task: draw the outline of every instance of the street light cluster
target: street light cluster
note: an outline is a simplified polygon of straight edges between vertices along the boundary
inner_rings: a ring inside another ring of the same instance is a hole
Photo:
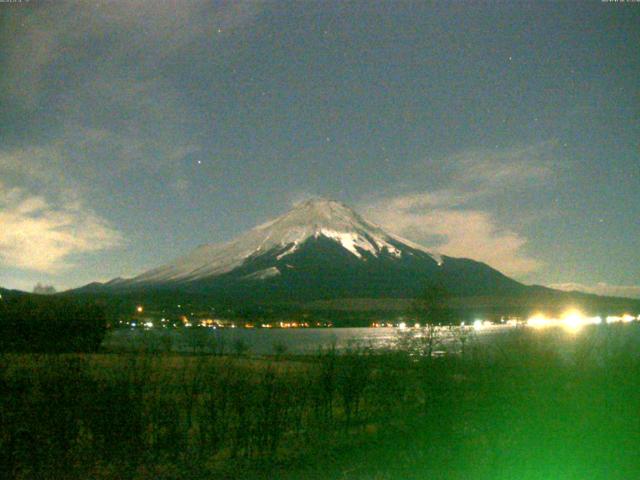
[[[536,329],[540,329],[552,327],[561,327],[570,332],[575,332],[588,325],[597,325],[601,324],[605,321],[609,324],[621,322],[622,323],[628,323],[636,320],[640,320],[640,315],[637,317],[627,314],[620,316],[607,316],[605,320],[600,316],[594,316],[590,317],[575,309],[572,309],[565,312],[558,318],[551,318],[547,317],[543,314],[535,314],[526,321],[526,326]]]

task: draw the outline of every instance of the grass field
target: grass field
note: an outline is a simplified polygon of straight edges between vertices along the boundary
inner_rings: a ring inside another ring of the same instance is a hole
[[[0,468],[5,478],[34,479],[218,479],[223,478],[328,479],[633,479],[640,473],[640,324],[588,326],[581,332],[514,330],[489,345],[468,340],[462,353],[437,357],[424,355],[428,343],[417,337],[402,338],[399,351],[376,352],[357,346],[339,355],[330,348],[307,357],[263,357],[175,355],[163,353],[68,355],[3,355],[0,359]]]

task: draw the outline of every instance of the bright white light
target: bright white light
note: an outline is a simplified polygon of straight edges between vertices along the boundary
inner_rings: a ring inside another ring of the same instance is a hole
[[[153,322],[149,321],[148,321],[144,323],[145,327],[150,328],[154,327],[153,326]]]
[[[475,320],[473,324],[474,330],[478,331],[482,329],[483,325],[483,324],[482,320],[477,320],[479,319]]]
[[[407,328],[406,327],[406,323],[405,322],[401,322],[398,324],[398,328],[403,329]]]
[[[537,314],[527,319],[527,326],[538,329],[539,328],[544,328],[550,326],[552,322],[548,319],[542,314]]]
[[[538,329],[540,328],[555,327],[561,326],[568,331],[573,333],[579,331],[584,325],[594,325],[601,324],[603,320],[600,316],[591,317],[587,317],[581,312],[575,309],[571,309],[563,313],[560,318],[548,318],[541,314],[537,314],[531,317],[527,321],[527,326]],[[612,317],[608,317],[606,322],[610,323],[613,321]]]
[[[606,317],[606,323],[608,324],[620,322],[627,323],[631,322],[635,320],[637,318],[629,314],[624,314],[621,316],[617,316],[613,315],[609,316]],[[640,316],[637,317],[638,320],[640,320]]]
[[[571,332],[575,332],[581,329],[588,321],[581,312],[575,310],[571,310],[564,313],[562,317],[563,321],[563,325],[565,329]]]

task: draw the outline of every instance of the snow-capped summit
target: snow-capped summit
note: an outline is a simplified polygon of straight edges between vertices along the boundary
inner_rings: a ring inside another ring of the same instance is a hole
[[[308,239],[321,237],[332,240],[356,257],[362,259],[366,251],[375,257],[382,253],[386,253],[395,257],[402,257],[402,244],[429,254],[438,262],[442,261],[440,256],[430,253],[425,249],[409,241],[387,233],[377,226],[369,222],[341,202],[319,198],[301,202],[284,215],[256,227],[232,241],[222,244],[213,244],[200,246],[187,255],[179,258],[169,264],[147,272],[131,280],[132,283],[191,281],[226,273],[241,265],[249,258],[277,250],[277,261],[296,252]]]
[[[349,207],[337,201],[318,198],[302,202],[286,214],[255,228],[256,231],[269,230],[268,246],[293,244],[291,249],[283,253],[283,256],[294,251],[303,242],[310,237],[317,237],[321,236],[333,239],[354,255],[360,258],[364,250],[376,256],[383,250],[398,257],[403,253],[392,244],[400,242],[425,251],[422,247],[402,238],[387,233],[378,226],[364,219]],[[439,262],[440,257],[435,255]]]

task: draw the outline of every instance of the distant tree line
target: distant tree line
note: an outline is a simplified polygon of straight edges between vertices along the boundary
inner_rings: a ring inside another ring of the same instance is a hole
[[[45,285],[39,282],[34,286],[33,293],[43,295],[51,295],[56,293],[56,288],[50,285]]]
[[[65,352],[92,352],[98,349],[106,332],[106,320],[104,311],[98,304],[80,303],[64,298],[24,295],[8,298],[0,299],[0,351],[9,352],[40,352],[44,353]]]

